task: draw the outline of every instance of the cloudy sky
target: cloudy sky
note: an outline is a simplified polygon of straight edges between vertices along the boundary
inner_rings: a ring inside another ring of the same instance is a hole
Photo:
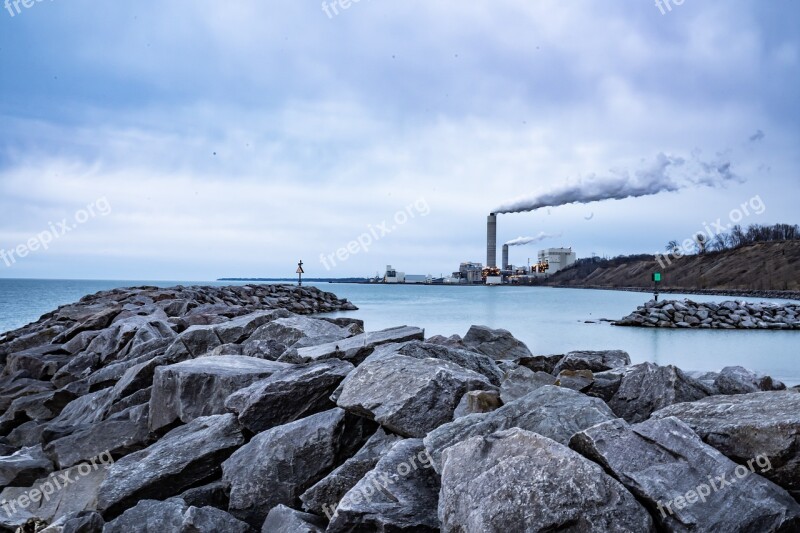
[[[390,263],[409,273],[449,273],[465,260],[485,262],[486,215],[496,207],[520,197],[647,171],[663,157],[729,165],[736,178],[717,188],[692,185],[658,195],[500,215],[498,240],[548,233],[559,236],[512,252],[512,262],[523,264],[542,246],[574,246],[579,256],[656,252],[672,239],[683,240],[758,196],[766,208],[743,216],[742,223],[798,222],[800,165],[800,7],[795,0],[688,0],[663,12],[649,0],[598,1],[497,0],[490,2],[360,0],[346,9],[330,1],[326,12],[317,0],[151,1],[53,0],[0,11],[0,250],[14,250],[11,259],[0,259],[0,277],[203,280],[226,276],[291,276],[300,258],[312,276],[373,275]],[[336,251],[361,238],[344,260]]]

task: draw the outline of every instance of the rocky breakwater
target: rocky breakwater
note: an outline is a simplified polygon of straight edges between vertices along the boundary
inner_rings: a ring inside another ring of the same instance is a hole
[[[736,301],[726,301],[721,303],[705,302],[695,302],[687,299],[682,301],[649,301],[632,313],[613,324],[619,326],[676,328],[719,329],[753,329],[796,330],[800,329],[800,304],[749,303]]]
[[[0,340],[3,356],[0,383],[0,530],[49,533],[214,532],[312,533],[366,531],[452,532],[515,531],[792,531],[800,527],[797,480],[800,476],[800,393],[738,367],[695,376],[668,365],[634,364],[623,351],[583,351],[552,355],[533,354],[509,332],[475,325],[463,336],[424,338],[423,330],[409,326],[367,332],[359,320],[302,315],[292,311],[351,307],[348,303],[314,289],[251,286],[216,289],[131,289],[101,293],[56,311]]]

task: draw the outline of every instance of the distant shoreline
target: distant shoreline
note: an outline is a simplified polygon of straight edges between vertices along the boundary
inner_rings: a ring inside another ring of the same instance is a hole
[[[678,288],[667,288],[659,287],[659,294],[716,295],[730,297],[744,297],[778,299],[800,300],[800,291],[755,290],[739,289],[700,289]],[[501,287],[531,287],[598,290],[632,292],[653,293],[653,287],[610,287],[604,286],[560,285],[505,284]],[[431,284],[415,283],[374,283],[362,278],[309,278],[303,280],[304,282],[319,283],[344,283],[355,284],[420,287],[431,286]],[[220,278],[216,281],[259,282],[297,282],[297,278]],[[436,284],[435,287],[486,287],[482,284]]]

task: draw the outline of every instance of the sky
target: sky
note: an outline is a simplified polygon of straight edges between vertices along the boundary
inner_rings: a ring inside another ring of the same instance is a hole
[[[315,277],[372,276],[391,265],[410,274],[449,274],[463,261],[485,262],[486,218],[490,211],[517,198],[582,187],[594,180],[644,173],[663,159],[728,165],[735,178],[713,188],[686,175],[689,185],[656,195],[560,206],[498,216],[498,242],[545,233],[555,237],[511,250],[511,263],[524,264],[542,247],[572,246],[579,257],[658,252],[671,240],[682,241],[712,225],[798,223],[800,166],[800,4],[793,0],[687,0],[658,7],[652,1],[496,0],[491,2],[343,0],[208,1],[148,0],[31,0],[30,7],[7,2],[0,20],[0,278],[210,280],[222,277],[292,277],[301,258],[307,275]]]

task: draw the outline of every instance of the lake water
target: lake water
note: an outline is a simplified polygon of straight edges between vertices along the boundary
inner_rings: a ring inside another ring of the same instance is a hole
[[[627,328],[615,327],[603,322],[585,323],[603,318],[619,319],[651,297],[644,293],[537,287],[487,287],[409,286],[337,284],[315,284],[321,288],[347,298],[360,307],[358,311],[334,314],[362,318],[368,330],[374,330],[401,325],[413,325],[425,328],[427,335],[465,334],[471,324],[480,324],[509,330],[536,354],[562,353],[579,349],[621,349],[629,352],[634,363],[649,361],[664,365],[673,364],[685,370],[718,370],[727,365],[739,365],[765,373],[792,385],[800,383],[800,331],[688,330]],[[72,302],[87,294],[116,287],[140,285],[172,286],[178,284],[226,285],[231,282],[195,282],[14,280],[0,279],[0,332],[20,327],[59,305]],[[670,299],[690,298],[699,301],[723,301],[725,296],[663,295]],[[748,301],[765,301],[757,298],[736,298]]]

